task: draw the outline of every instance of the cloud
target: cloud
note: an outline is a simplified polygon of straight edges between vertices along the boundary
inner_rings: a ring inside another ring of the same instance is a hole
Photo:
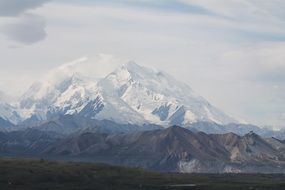
[[[45,27],[46,25],[45,20],[41,17],[37,15],[31,14],[23,14],[23,15],[10,23],[6,24],[2,26],[0,31],[10,40],[20,43],[24,44],[29,45],[42,40],[46,37]]]
[[[43,5],[45,3],[49,1],[50,0],[0,0],[0,16],[16,16],[27,11],[28,10],[36,8]]]
[[[75,74],[91,77],[96,79],[105,77],[106,75],[110,73],[116,68],[123,64],[128,62],[130,60],[126,60],[109,54],[104,54],[100,53],[90,57],[86,56],[83,57],[66,63],[55,68],[51,69],[45,77],[45,81],[50,81],[51,83],[56,82],[59,80],[61,80],[67,76],[71,76]]]
[[[5,22],[4,24],[0,25],[0,32],[6,36],[9,40],[26,45],[30,45],[37,42],[43,40],[46,36],[45,28],[46,24],[44,18],[36,14],[28,13],[29,10],[34,9],[41,6],[50,0],[0,0],[0,18],[3,20],[9,20],[9,23]]]

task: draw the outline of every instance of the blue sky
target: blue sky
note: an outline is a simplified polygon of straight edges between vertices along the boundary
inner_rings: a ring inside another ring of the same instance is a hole
[[[61,64],[87,55],[91,60],[96,54],[105,53],[128,60],[134,60],[139,64],[164,70],[187,83],[197,92],[203,96],[216,106],[235,117],[260,125],[271,125],[277,127],[285,126],[285,2],[280,0],[156,0],[69,0],[0,0],[0,54],[1,58],[0,89],[13,94],[21,94],[33,81],[38,79],[49,70]],[[103,75],[109,71],[94,62],[94,75]]]

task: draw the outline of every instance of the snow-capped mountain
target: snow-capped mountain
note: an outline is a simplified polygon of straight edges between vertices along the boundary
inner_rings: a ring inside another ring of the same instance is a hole
[[[22,117],[26,119],[32,119],[32,121],[47,120],[55,116],[60,115],[73,114],[77,114],[83,111],[90,105],[87,104],[97,99],[97,92],[96,81],[94,81],[77,73],[72,73],[69,77],[69,75],[53,83],[47,81],[33,84],[27,92],[22,97],[19,104],[21,112]]]
[[[157,124],[167,126],[175,124],[185,126],[195,122],[202,121],[213,122],[221,124],[231,123],[236,121],[213,106],[200,96],[194,93],[192,89],[187,85],[178,81],[166,73],[140,66],[133,62],[124,64],[103,78],[99,79],[93,76],[85,75],[73,69],[87,60],[81,59],[74,62],[67,64],[55,69],[41,82],[33,84],[27,92],[21,97],[19,105],[22,117],[29,120],[36,121],[45,120],[58,115],[73,115],[77,114],[86,117],[101,120],[105,119],[119,123],[142,124]]]
[[[18,123],[20,121],[20,117],[18,113],[17,112],[17,108],[13,106],[8,102],[9,96],[5,94],[6,93],[0,91],[0,117],[1,119],[7,121],[5,122],[10,122],[14,124]]]
[[[125,117],[119,116],[126,119],[137,117],[135,119],[164,125],[187,125],[194,122],[201,121],[207,121],[225,124],[226,123],[234,122],[234,120],[212,106],[202,97],[194,93],[190,87],[183,83],[178,81],[166,73],[152,69],[146,68],[138,65],[133,62],[128,63],[123,65],[103,79],[98,82],[98,87],[103,89],[103,96],[108,102],[111,110],[116,110],[116,112],[127,112]],[[107,116],[109,110],[104,110],[98,114],[99,117],[104,114],[103,118]]]

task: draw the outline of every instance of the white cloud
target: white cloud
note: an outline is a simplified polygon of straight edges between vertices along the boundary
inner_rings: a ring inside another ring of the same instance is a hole
[[[85,76],[97,78],[101,78],[112,72],[114,69],[127,62],[129,62],[128,61],[112,55],[104,54],[101,53],[91,57],[85,56],[70,62],[68,62],[50,70],[47,75],[45,80],[48,81],[52,82],[56,82],[62,78],[64,78],[67,76],[71,76],[74,74],[79,74]]]

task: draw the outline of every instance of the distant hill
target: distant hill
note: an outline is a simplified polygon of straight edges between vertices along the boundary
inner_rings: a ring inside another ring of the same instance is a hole
[[[249,173],[253,172],[270,173],[285,173],[285,143],[275,138],[264,138],[252,132],[242,136],[237,135],[233,133],[221,134],[208,134],[201,132],[193,132],[184,128],[174,126],[164,129],[127,133],[106,133],[98,131],[93,132],[88,130],[72,134],[68,136],[60,135],[53,132],[47,132],[31,129],[0,134],[0,150],[1,155],[18,156],[43,157],[56,159],[86,161],[93,162],[102,162],[119,165],[145,168],[158,171],[184,172],[187,173],[197,172],[216,173]]]

